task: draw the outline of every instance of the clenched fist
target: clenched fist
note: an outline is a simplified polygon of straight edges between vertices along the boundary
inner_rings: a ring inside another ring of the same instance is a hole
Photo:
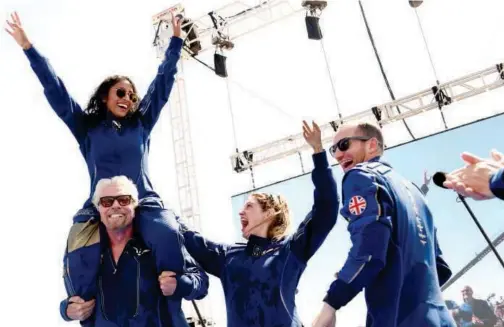
[[[174,272],[168,271],[164,271],[159,277],[159,281],[161,290],[164,296],[169,296],[173,295],[176,289],[177,285],[176,275]]]
[[[77,296],[69,298],[69,304],[66,311],[67,316],[73,320],[83,321],[90,317],[92,313],[95,306],[95,300],[85,301],[81,298]]]

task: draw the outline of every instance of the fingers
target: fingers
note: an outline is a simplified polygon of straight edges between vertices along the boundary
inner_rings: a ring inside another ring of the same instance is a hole
[[[14,14],[15,18],[15,22],[20,26],[21,26],[21,21],[17,12],[15,10]]]
[[[176,273],[175,272],[167,271],[163,271],[159,277],[159,279],[161,279],[167,277],[176,277]]]
[[[93,309],[95,305],[95,299],[92,299],[92,300],[85,302],[82,304],[81,305],[84,310]]]
[[[90,308],[90,309],[83,311],[80,319],[78,320],[83,321],[87,319],[91,316],[92,313],[94,308]]]
[[[304,136],[305,140],[309,140],[308,139],[310,136],[312,132],[309,126],[306,121],[303,120],[303,138]]]
[[[467,152],[463,152],[461,156],[462,160],[468,164],[471,165],[471,164],[475,164],[484,160],[482,159],[477,156]]]
[[[504,155],[496,150],[497,149],[492,149],[491,154],[492,159],[499,162],[503,160],[504,160]]]
[[[7,20],[6,21],[10,28],[14,31],[18,28],[16,24],[14,23],[12,23]]]
[[[78,296],[74,296],[70,298],[69,301],[71,303],[85,303],[85,301],[81,298]]]
[[[309,134],[313,134],[311,133],[316,132],[320,133],[321,130],[320,129],[319,125],[314,121],[312,121],[312,128],[304,119],[303,122],[303,131],[305,131]]]
[[[443,181],[443,186],[449,189],[453,189],[454,185],[453,182],[449,181],[445,181],[444,183]]]
[[[85,301],[79,297],[73,297],[69,299],[72,303],[68,307],[67,311],[69,316],[73,319],[83,321],[90,317],[94,309],[95,305],[95,299],[86,302],[82,302]]]
[[[172,25],[173,28],[179,27],[181,23],[181,19],[179,19],[179,18],[175,16],[173,12],[170,12]]]
[[[304,120],[303,121],[303,130],[307,130],[307,131],[311,132],[311,129],[307,122]]]
[[[79,316],[81,321],[85,320],[90,317],[94,309],[95,304],[95,300],[91,300],[93,301],[86,302],[86,304],[83,304],[78,314]]]

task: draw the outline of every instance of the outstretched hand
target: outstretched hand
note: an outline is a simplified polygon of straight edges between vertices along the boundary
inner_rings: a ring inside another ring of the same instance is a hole
[[[313,148],[315,153],[318,153],[323,152],[323,148],[322,144],[321,133],[320,127],[313,121],[312,123],[312,127],[310,127],[306,121],[303,121],[303,134],[304,138],[309,145]]]
[[[10,28],[11,29],[5,28],[6,32],[10,34],[21,47],[25,50],[29,49],[31,46],[31,44],[27,37],[25,32],[23,28],[19,17],[16,11],[11,16],[11,21],[7,20],[6,22]]]
[[[427,170],[424,170],[424,185],[428,186],[430,183],[432,179],[432,176],[430,176]]]
[[[448,188],[452,189],[461,195],[466,197],[470,197],[476,200],[484,200],[493,198],[494,196],[490,189],[489,181],[492,176],[500,169],[504,168],[504,156],[495,150],[491,151],[491,159],[483,159],[470,153],[464,152],[461,157],[465,164],[465,167],[457,169],[446,176],[447,178],[443,185]]]
[[[171,12],[171,20],[173,31],[173,35],[176,37],[180,37],[181,35],[181,29],[182,19],[174,16],[173,12]]]

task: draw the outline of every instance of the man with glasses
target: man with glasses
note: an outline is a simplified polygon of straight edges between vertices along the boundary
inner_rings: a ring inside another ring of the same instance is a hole
[[[381,160],[384,150],[383,136],[380,129],[370,124],[364,123],[355,125],[342,125],[334,137],[334,144],[330,149],[330,153],[338,162],[345,173],[342,183],[342,208],[340,213],[348,222],[348,230],[351,235],[352,246],[344,266],[336,275],[336,279],[331,285],[324,300],[323,309],[315,321],[313,327],[335,326],[336,318],[334,312],[349,303],[364,287],[368,312],[366,327],[431,327],[435,326],[452,327],[456,326],[442,298],[440,286],[446,282],[451,275],[451,270],[441,257],[432,216],[419,189],[401,176],[388,164]]]
[[[135,210],[139,203],[137,187],[125,175],[111,178],[98,181],[92,200],[100,215],[100,224],[96,224],[96,229],[90,226],[88,236],[84,241],[89,245],[94,245],[101,238],[106,241],[101,253],[101,266],[99,270],[97,299],[86,301],[76,295],[62,301],[60,308],[62,317],[68,321],[74,320],[85,321],[91,317],[95,308],[94,326],[99,327],[127,326],[134,327],[188,326],[181,308],[181,299],[202,299],[208,292],[208,276],[200,273],[199,269],[188,255],[183,246],[181,235],[166,235],[173,245],[165,250],[173,257],[174,266],[183,266],[183,272],[165,271],[158,275],[154,255],[144,244],[135,227]],[[168,306],[169,310],[158,310]],[[167,220],[167,224],[176,220]],[[74,246],[69,243],[69,249]],[[173,230],[179,230],[176,226]]]

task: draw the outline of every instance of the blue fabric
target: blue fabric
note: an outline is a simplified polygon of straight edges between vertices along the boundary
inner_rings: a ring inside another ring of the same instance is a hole
[[[195,262],[187,262],[187,272],[183,275],[177,274],[177,285],[174,295],[167,297],[163,296],[160,290],[156,262],[152,252],[142,241],[138,234],[133,239],[129,241],[117,263],[114,262],[110,248],[105,248],[101,254],[101,262],[97,279],[98,289],[96,300],[95,315],[86,322],[91,326],[102,327],[115,326],[146,327],[157,326],[162,327],[175,326],[188,326],[181,308],[181,300],[183,296],[189,299],[189,295],[194,293],[192,279],[199,279],[199,272],[194,269]],[[66,309],[68,305],[68,300],[63,300],[60,306],[60,313],[67,322],[70,318],[66,314]],[[199,281],[203,286],[204,294],[200,293],[192,298],[198,298],[205,294],[208,287],[208,279]],[[103,239],[108,243],[108,239],[101,225]]]
[[[464,303],[460,308],[460,312],[461,322],[466,322],[466,326],[473,326],[472,321],[472,316],[476,317],[482,321],[483,323],[482,327],[493,327],[497,322],[497,318],[493,310],[485,300],[477,299],[473,299],[468,303]]]
[[[127,118],[118,119],[109,114],[105,120],[95,126],[90,124],[80,106],[70,95],[61,79],[57,76],[47,60],[33,47],[25,51],[33,70],[43,86],[45,95],[51,107],[67,126],[79,144],[80,150],[86,162],[91,183],[89,197],[74,217],[74,222],[84,222],[99,216],[91,202],[91,198],[99,179],[123,175],[131,179],[136,185],[142,200],[135,219],[142,237],[155,255],[158,272],[169,270],[180,273],[184,272],[188,275],[182,279],[182,286],[178,295],[187,299],[201,298],[206,295],[208,284],[208,276],[195,265],[185,265],[190,260],[184,248],[182,236],[178,232],[178,226],[173,215],[163,208],[163,204],[157,193],[153,191],[148,172],[148,158],[151,132],[155,125],[163,108],[167,102],[175,80],[176,66],[179,59],[183,40],[173,36],[166,52],[165,59],[160,65],[156,75],[147,92],[139,104],[137,113]],[[99,243],[66,254],[64,259],[65,271],[65,285],[69,296],[78,295],[87,301],[97,295],[96,280],[98,273],[100,253]],[[171,314],[175,314],[181,307],[178,299],[175,303],[167,302]],[[189,279],[192,281],[192,288],[187,287]],[[195,271],[199,271],[199,276],[195,276]]]
[[[160,65],[157,73],[146,94],[141,101],[138,108],[139,119],[127,118],[120,119],[109,116],[102,123],[92,127],[86,125],[85,115],[79,104],[72,98],[62,80],[58,77],[49,63],[34,47],[24,50],[33,70],[42,84],[46,98],[54,111],[68,127],[78,142],[81,152],[86,162],[91,182],[89,196],[82,209],[77,214],[75,219],[83,219],[78,216],[91,216],[95,214],[91,199],[98,181],[103,178],[108,178],[119,175],[125,175],[136,183],[139,193],[139,198],[154,197],[159,198],[158,194],[154,192],[148,173],[148,158],[150,142],[150,134],[163,108],[167,102],[175,80],[175,75],[183,41],[179,38],[173,37],[167,50],[165,59]]]
[[[296,289],[300,278],[309,260],[316,252],[336,223],[339,205],[336,186],[325,152],[313,155],[315,167],[312,173],[312,179],[315,187],[314,196],[314,204],[311,211],[300,225],[294,235],[276,241],[251,235],[247,243],[238,243],[231,245],[220,244],[207,240],[197,232],[189,230],[183,226],[183,233],[188,251],[205,270],[220,279],[224,290],[228,327],[287,327],[302,326],[297,313],[295,302]]]
[[[174,294],[159,303],[169,310],[163,309],[170,314],[173,324],[167,326],[186,326],[184,316],[181,310],[181,298],[188,300],[201,299],[207,295],[209,284],[209,279],[202,269],[187,252],[184,245],[184,240],[179,231],[179,226],[172,212],[166,209],[161,209],[154,207],[146,207],[145,213],[152,215],[157,222],[149,219],[135,220],[135,229],[139,231],[143,229],[143,234],[148,235],[152,238],[159,237],[155,247],[153,243],[146,247],[149,251],[149,270],[151,260],[154,264],[155,282],[162,271],[171,271],[177,274],[178,285]],[[81,248],[65,255],[65,272],[64,276],[65,284],[69,297],[77,295],[87,301],[98,296],[100,292],[98,280],[103,274],[104,255],[99,255],[108,244],[108,238],[104,227],[100,223],[100,243],[94,245]],[[102,326],[89,323],[99,318],[94,316],[83,323],[87,326]],[[166,225],[164,230],[160,230],[155,224],[162,224]],[[131,282],[131,278],[127,277],[122,283]],[[63,320],[68,318],[62,313]],[[142,246],[148,243],[143,241]],[[126,268],[127,272],[131,268]],[[148,276],[143,278],[152,278]]]
[[[500,169],[497,173],[492,176],[490,183],[490,188],[493,194],[498,198],[502,200],[504,200],[504,168]]]
[[[73,320],[67,315],[67,310],[69,303],[69,299],[64,299],[60,304],[60,314],[63,319],[68,322]]]
[[[338,308],[346,304],[364,288],[368,311],[366,327],[397,326],[419,327],[432,326],[443,326],[455,327],[455,323],[451,317],[443,301],[440,288],[440,281],[444,282],[452,272],[441,256],[441,251],[436,237],[433,219],[420,190],[397,173],[388,165],[376,158],[370,161],[360,164],[345,173],[343,180],[342,193],[343,202],[341,213],[349,222],[348,229],[351,235],[352,246],[345,264],[337,275],[337,280],[332,284],[324,301]]]

